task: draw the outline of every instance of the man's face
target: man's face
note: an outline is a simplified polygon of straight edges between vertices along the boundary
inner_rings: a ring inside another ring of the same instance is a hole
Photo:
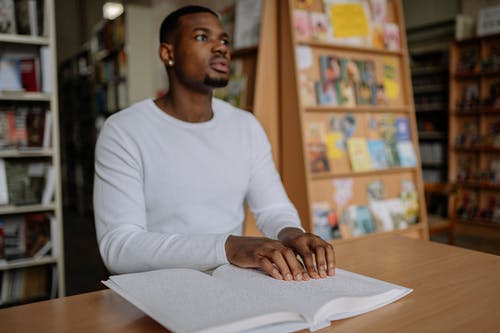
[[[179,25],[174,36],[173,43],[174,47],[173,52],[175,64],[173,68],[179,80],[194,87],[213,88],[222,87],[228,84],[230,68],[230,56],[228,35],[223,29],[218,19],[213,15],[209,13],[197,13],[183,16],[179,20]]]

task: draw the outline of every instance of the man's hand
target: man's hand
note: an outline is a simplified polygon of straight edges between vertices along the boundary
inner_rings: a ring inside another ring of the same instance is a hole
[[[285,246],[282,242],[262,237],[241,237],[230,235],[225,243],[226,255],[230,263],[243,268],[260,268],[274,278],[289,281],[293,280],[300,281],[309,279],[308,275],[305,271],[303,266],[297,258],[295,252],[290,248]]]
[[[300,256],[310,277],[315,278],[322,278],[334,275],[335,265],[335,256],[333,246],[314,234],[309,233],[305,233],[301,230],[296,228],[285,228],[279,232],[278,237],[285,246],[292,249],[294,251]]]

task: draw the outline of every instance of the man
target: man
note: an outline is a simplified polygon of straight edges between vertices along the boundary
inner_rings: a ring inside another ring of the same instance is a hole
[[[228,84],[230,55],[228,35],[224,31],[216,13],[205,7],[189,6],[175,11],[165,18],[161,26],[159,55],[167,70],[169,82],[169,92],[161,98],[139,102],[109,118],[103,127],[96,148],[94,203],[98,242],[103,259],[109,270],[115,273],[124,273],[165,268],[180,267],[208,270],[228,262],[241,267],[260,268],[276,279],[300,281],[334,274],[334,254],[332,246],[315,235],[303,232],[296,210],[288,199],[273,163],[270,146],[263,130],[253,115],[212,97],[213,89]],[[258,226],[267,237],[241,237],[245,199],[249,204]]]

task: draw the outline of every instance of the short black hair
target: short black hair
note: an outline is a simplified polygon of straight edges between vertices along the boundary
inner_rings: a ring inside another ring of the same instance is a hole
[[[201,6],[189,5],[180,8],[169,14],[163,21],[160,28],[160,34],[159,38],[160,43],[167,42],[167,39],[177,26],[178,24],[179,18],[185,15],[197,13],[210,13],[219,18],[219,16],[216,12],[209,8]]]

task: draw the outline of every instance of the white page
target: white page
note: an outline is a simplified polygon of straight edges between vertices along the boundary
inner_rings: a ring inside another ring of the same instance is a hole
[[[329,318],[330,320],[344,318],[366,312],[387,304],[409,293],[411,289],[342,270],[337,268],[335,276],[326,278],[299,282],[277,280],[270,277],[262,272],[255,270],[242,269],[231,265],[224,265],[214,271],[213,276],[249,291],[257,291],[268,299],[276,300],[285,305],[289,311],[303,314],[307,320],[316,324],[323,319]],[[329,306],[319,313],[319,318],[315,318],[319,309],[329,303]]]
[[[264,294],[259,294],[254,291],[229,286],[224,281],[216,279],[207,274],[198,271],[186,269],[168,269],[155,271],[111,276],[109,280],[102,282],[162,325],[175,332],[238,332],[277,321],[297,321],[302,319],[300,315],[283,312],[287,304],[283,303],[273,302]],[[235,323],[232,325],[224,325],[227,323]]]

